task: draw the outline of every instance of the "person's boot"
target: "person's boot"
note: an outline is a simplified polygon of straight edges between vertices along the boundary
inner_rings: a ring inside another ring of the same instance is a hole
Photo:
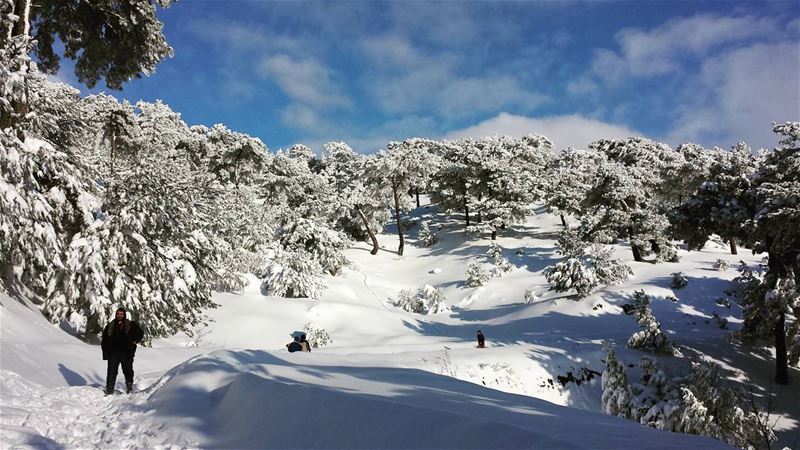
[[[105,395],[110,395],[114,393],[114,387],[112,386],[107,385],[105,389]]]
[[[133,392],[133,382],[126,382],[126,393],[130,394],[131,393]]]

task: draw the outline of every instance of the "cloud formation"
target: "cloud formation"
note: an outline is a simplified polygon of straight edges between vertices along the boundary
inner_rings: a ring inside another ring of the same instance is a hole
[[[467,128],[450,132],[444,138],[453,139],[470,137],[477,138],[496,135],[500,136],[505,135],[518,137],[533,133],[543,134],[552,141],[555,149],[563,149],[568,147],[579,148],[587,148],[589,143],[599,139],[621,139],[643,135],[623,125],[613,124],[575,114],[549,117],[530,117],[514,115],[506,113],[501,113],[494,117]]]

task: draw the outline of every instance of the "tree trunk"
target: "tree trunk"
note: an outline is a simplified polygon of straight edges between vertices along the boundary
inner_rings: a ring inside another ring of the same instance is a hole
[[[789,385],[788,374],[788,363],[786,339],[785,320],[785,312],[781,312],[777,321],[774,332],[776,357],[776,369],[775,382],[780,385]]]
[[[30,29],[30,16],[31,0],[14,0],[14,8],[13,13],[19,17],[19,18],[9,30],[7,38],[9,40],[15,37],[29,35]],[[15,100],[11,102],[11,111],[6,114],[2,114],[0,118],[0,129],[5,128],[16,128],[20,121],[28,112],[28,106],[26,101],[19,101]],[[24,142],[25,138],[23,130],[17,129],[17,135],[20,140]],[[27,100],[27,77],[25,80],[25,96]],[[23,71],[28,73],[28,70]]]
[[[469,209],[466,197],[464,197],[464,205],[465,213],[466,227],[468,227],[470,226],[470,222]]]
[[[563,214],[560,214],[560,217],[563,228],[568,228],[568,225]]]
[[[420,208],[420,199],[419,188],[417,187],[415,187],[416,203],[416,207],[419,208]]]
[[[491,240],[496,240],[497,235],[497,231],[495,227],[494,229],[493,227],[491,235]]]
[[[776,357],[776,362],[775,383],[782,385],[788,385],[788,360],[786,340],[785,319],[785,311],[781,311],[776,321],[773,332]],[[765,281],[769,289],[774,289],[777,285],[777,281],[787,275],[787,267],[779,254],[770,251],[768,254],[768,271],[765,277]],[[767,239],[767,248],[772,248],[772,239]]]
[[[640,250],[637,245],[631,244],[631,248],[635,262],[642,262],[643,260]]]
[[[654,240],[650,240],[651,245],[654,253],[656,253],[656,255],[659,255],[661,253],[661,249],[659,244]]]
[[[732,238],[729,238],[730,248],[731,254],[734,255],[738,255],[738,251],[737,247],[736,240],[734,237],[730,237]]]
[[[393,184],[393,193],[395,205],[395,210],[397,226],[399,240],[398,255],[401,256],[403,255],[404,245],[404,238],[403,234],[404,232],[401,221],[400,214],[400,199],[398,191],[397,186]]]
[[[367,220],[361,208],[357,204],[356,208],[371,240],[373,244],[373,248],[369,254],[375,255],[379,252],[379,247],[377,239],[374,233],[371,229]]]

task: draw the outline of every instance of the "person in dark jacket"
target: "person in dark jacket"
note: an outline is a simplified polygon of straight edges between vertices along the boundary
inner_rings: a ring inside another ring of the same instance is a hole
[[[311,352],[311,346],[308,340],[307,339],[305,334],[301,334],[299,342],[301,346],[301,351],[306,352]]]
[[[302,351],[302,347],[300,343],[300,336],[298,335],[296,336],[295,336],[293,341],[288,344],[286,344],[287,350],[290,352]]]
[[[119,367],[121,365],[125,380],[127,393],[131,393],[133,388],[133,361],[137,345],[143,338],[144,334],[137,322],[126,319],[126,309],[119,307],[115,314],[115,319],[106,325],[102,335],[101,344],[103,359],[108,361],[106,385],[106,394],[113,394]]]
[[[478,330],[477,333],[478,348],[485,348],[485,339],[484,335],[481,330]]]

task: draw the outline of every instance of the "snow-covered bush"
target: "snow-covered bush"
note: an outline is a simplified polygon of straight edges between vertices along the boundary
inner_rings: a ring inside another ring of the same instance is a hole
[[[277,236],[284,249],[305,254],[307,258],[313,259],[327,272],[335,276],[342,268],[350,263],[342,252],[349,247],[350,242],[344,234],[315,221],[303,218],[294,218],[278,230]]]
[[[471,287],[477,287],[482,286],[491,279],[490,275],[481,264],[475,263],[470,263],[467,267],[466,273],[467,277],[466,282],[466,286]]]
[[[397,299],[392,302],[393,305],[402,309],[408,312],[417,313],[423,313],[424,309],[424,305],[422,300],[414,290],[403,290],[399,292]]]
[[[328,332],[324,328],[313,322],[309,322],[304,325],[303,330],[309,343],[312,348],[318,348],[326,346],[333,342]]]
[[[622,417],[630,418],[631,412],[631,403],[629,387],[627,376],[624,366],[617,359],[613,348],[607,343],[605,343],[606,357],[606,368],[602,375],[602,409],[605,414]]]
[[[675,272],[671,274],[671,287],[674,289],[680,289],[688,285],[688,277],[682,272]]]
[[[430,230],[429,221],[423,221],[421,225],[418,237],[421,245],[425,247],[429,247],[434,245],[438,243],[439,239],[436,233]]]
[[[398,294],[398,298],[391,303],[395,306],[399,307],[406,311],[416,313],[435,314],[443,312],[448,312],[451,310],[441,289],[426,284],[422,289],[416,291],[410,290],[403,290]]]
[[[655,353],[663,353],[674,354],[675,350],[672,344],[662,330],[660,324],[656,319],[652,312],[650,304],[650,297],[641,290],[635,291],[632,301],[628,304],[630,313],[633,315],[641,330],[631,336],[627,344],[628,348],[637,349]]]
[[[502,247],[495,242],[492,242],[487,252],[487,256],[491,261],[494,266],[491,271],[492,276],[496,277],[500,277],[505,273],[512,271],[514,267],[508,259],[503,256],[502,251]]]
[[[536,295],[534,288],[530,288],[525,290],[524,297],[525,303],[530,304],[534,302],[540,298]]]
[[[717,259],[714,264],[714,268],[720,271],[725,271],[729,269],[730,265],[727,260],[721,259]]]
[[[256,274],[262,281],[261,291],[265,295],[283,297],[306,297],[314,299],[319,298],[324,288],[323,277],[323,270],[319,263],[303,252],[286,251],[281,248],[276,248],[271,251],[264,264]]]
[[[442,312],[448,312],[451,310],[449,306],[446,302],[446,298],[443,292],[440,288],[435,288],[430,285],[425,285],[421,291],[425,311],[429,314],[436,314]]]
[[[748,405],[743,392],[724,387],[718,373],[718,366],[713,363],[692,363],[691,373],[684,377],[671,377],[651,358],[642,358],[640,364],[641,376],[638,382],[629,382],[625,368],[616,358],[613,349],[607,347],[606,368],[603,374],[602,406],[605,413],[627,418],[657,429],[708,436],[740,448],[752,448],[775,440],[775,436],[771,429],[764,427],[766,416]]]
[[[570,290],[575,290],[578,298],[585,297],[599,287],[618,284],[629,278],[633,274],[630,268],[625,264],[616,259],[612,259],[612,249],[598,245],[594,245],[585,251],[577,246],[565,251],[582,252],[578,255],[573,256],[552,266],[545,268],[543,272],[550,285],[550,289],[560,293]]]

